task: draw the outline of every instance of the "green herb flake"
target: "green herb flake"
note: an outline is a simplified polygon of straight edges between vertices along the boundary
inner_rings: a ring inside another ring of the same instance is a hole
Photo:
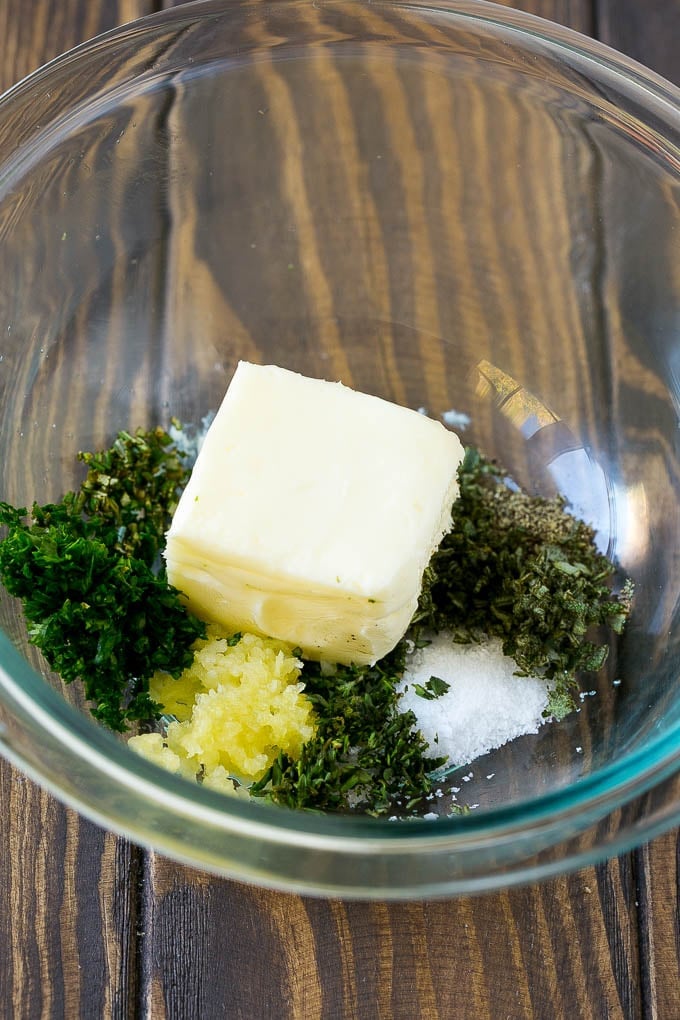
[[[448,692],[450,688],[450,684],[440,678],[432,675],[429,680],[423,685],[414,682],[413,687],[417,695],[427,700],[434,700]]]

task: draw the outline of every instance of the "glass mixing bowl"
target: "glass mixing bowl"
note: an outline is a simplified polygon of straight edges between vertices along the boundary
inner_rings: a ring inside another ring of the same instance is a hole
[[[465,799],[480,806],[465,816],[403,823],[298,812],[226,798],[162,772],[90,720],[74,688],[63,689],[28,643],[20,611],[8,597],[0,605],[2,749],[8,758],[72,806],[112,829],[193,865],[263,884],[318,893],[381,897],[450,894],[532,879],[614,853],[671,826],[680,816],[679,556],[680,552],[680,94],[672,86],[607,48],[543,21],[486,3],[229,2],[217,0],[155,15],[77,48],[18,85],[0,100],[0,498],[19,505],[56,499],[80,480],[76,451],[105,447],[120,428],[199,420],[218,406],[239,357],[330,378],[466,426],[463,438],[502,460],[522,483],[545,493],[560,489],[597,528],[598,540],[637,584],[632,619],[600,676],[588,678],[580,711],[475,761]]]

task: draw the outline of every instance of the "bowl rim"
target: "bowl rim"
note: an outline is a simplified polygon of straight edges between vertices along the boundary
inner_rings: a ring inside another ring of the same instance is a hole
[[[69,742],[87,764],[116,774],[122,786],[139,788],[140,783],[166,800],[168,808],[182,815],[200,816],[221,827],[247,828],[249,834],[289,844],[299,839],[351,853],[366,852],[375,843],[382,854],[397,849],[474,845],[534,827],[553,829],[565,818],[586,810],[599,819],[651,790],[659,782],[680,770],[680,722],[617,760],[564,787],[502,807],[493,807],[479,814],[439,819],[436,824],[420,819],[401,827],[382,819],[289,812],[263,804],[233,800],[178,779],[138,757],[111,734],[87,720],[35,672],[0,631],[0,688],[11,703],[38,720],[56,739]],[[598,41],[533,15],[481,0],[374,0],[373,8],[399,8],[411,12],[463,19],[514,34],[518,40],[538,41],[573,66],[600,69],[634,92],[642,106],[661,118],[680,122],[680,89],[629,57]],[[0,118],[15,101],[80,59],[136,35],[153,34],[159,27],[227,15],[252,6],[247,0],[195,0],[187,5],[155,13],[97,36],[50,61],[15,84],[0,97]],[[59,797],[108,826],[111,822],[96,806],[69,796],[37,761],[28,761],[0,736],[3,753]],[[319,0],[322,7],[354,6],[352,0]],[[120,826],[116,828],[140,842],[148,842],[132,827]],[[642,841],[648,833],[643,824],[635,830],[634,842]],[[307,0],[277,0],[290,7],[305,7]],[[617,847],[631,844],[628,836],[622,832]],[[561,860],[559,870],[567,870],[569,859]],[[161,839],[155,839],[153,844],[167,851]],[[538,873],[547,874],[551,869],[548,864]],[[612,844],[603,848],[601,856],[610,851]]]
[[[546,42],[580,59],[592,62],[599,67],[613,71],[625,81],[667,104],[668,110],[680,116],[680,87],[637,60],[601,41],[576,30],[535,14],[519,10],[491,0],[371,0],[372,7],[455,16],[517,32],[520,36]],[[191,0],[181,5],[154,12],[102,32],[57,55],[24,76],[0,94],[0,104],[13,99],[27,88],[31,88],[60,68],[80,59],[83,54],[93,52],[125,37],[152,31],[160,24],[193,23],[200,18],[217,17],[255,6],[251,0]],[[317,0],[317,6],[324,8],[358,5],[360,0]],[[304,7],[308,0],[277,0],[277,6]]]

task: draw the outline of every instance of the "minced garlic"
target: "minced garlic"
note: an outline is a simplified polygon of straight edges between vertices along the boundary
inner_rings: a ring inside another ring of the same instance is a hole
[[[155,732],[130,738],[129,745],[144,757],[175,773],[200,779],[211,788],[233,793],[233,779],[246,786],[263,776],[281,751],[293,758],[299,757],[303,745],[314,735],[316,727],[312,706],[299,679],[302,663],[293,656],[290,646],[278,641],[246,633],[236,642],[217,626],[209,625],[206,638],[196,641],[194,662],[177,680],[164,673],[156,673],[150,682],[150,694],[176,721],[169,723],[165,737]]]

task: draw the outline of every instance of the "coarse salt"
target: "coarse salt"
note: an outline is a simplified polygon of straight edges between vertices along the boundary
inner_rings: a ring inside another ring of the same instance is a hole
[[[418,727],[436,755],[448,755],[448,766],[464,765],[522,735],[536,732],[546,720],[543,715],[548,702],[548,691],[544,678],[515,676],[516,662],[503,654],[500,639],[492,639],[476,644],[456,644],[448,633],[442,633],[433,637],[430,644],[413,652],[407,660],[407,667],[398,689],[404,693],[399,705],[402,711],[412,710],[416,716]],[[451,685],[447,692],[432,701],[417,695],[414,684],[424,686],[433,675]]]
[[[463,412],[456,411],[455,409],[450,409],[450,410],[443,412],[441,416],[445,424],[452,428],[464,430],[470,425],[471,420],[470,416]]]

